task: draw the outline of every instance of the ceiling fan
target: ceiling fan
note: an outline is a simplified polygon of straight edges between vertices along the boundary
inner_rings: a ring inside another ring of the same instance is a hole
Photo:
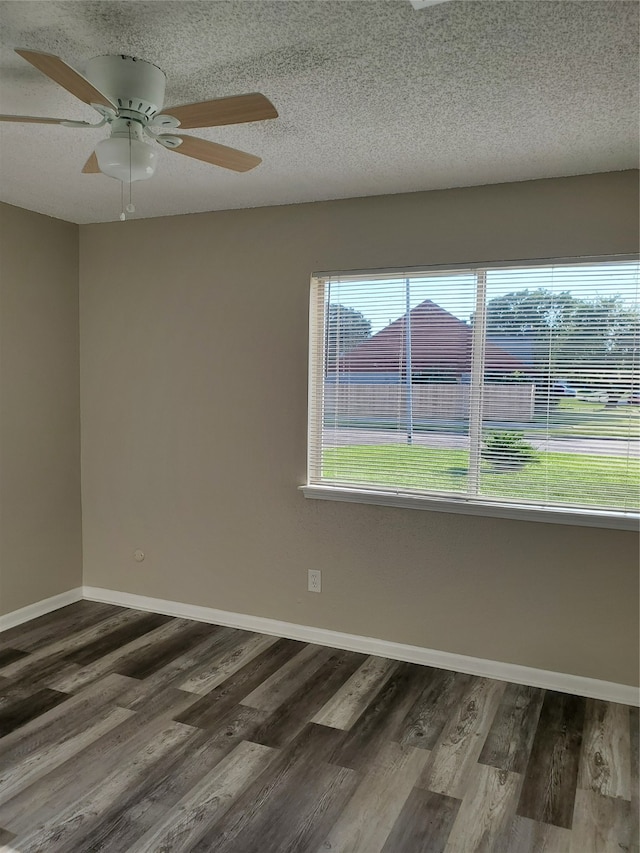
[[[89,61],[85,77],[55,55],[24,49],[15,49],[20,56],[83,102],[93,107],[103,118],[97,123],[54,118],[0,114],[0,121],[51,124],[57,124],[69,127],[100,127],[109,124],[111,131],[109,138],[100,141],[82,169],[85,174],[102,173],[126,183],[148,179],[154,174],[157,162],[156,142],[168,149],[202,161],[239,172],[249,171],[260,163],[261,158],[214,142],[180,133],[186,129],[211,127],[272,119],[278,116],[276,109],[264,95],[257,93],[219,98],[203,102],[174,106],[162,112],[166,80],[164,72],[152,63],[126,55],[99,56]]]

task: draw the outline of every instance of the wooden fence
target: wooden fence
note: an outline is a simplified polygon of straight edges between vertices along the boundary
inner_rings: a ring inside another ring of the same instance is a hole
[[[399,384],[373,384],[357,383],[345,384],[325,383],[325,417],[340,420],[393,420],[406,418],[407,387]],[[448,420],[467,419],[469,415],[470,385],[430,383],[412,385],[412,401],[413,417],[415,421],[438,419]],[[483,416],[485,420],[513,422],[530,422],[534,415],[535,387],[534,383],[486,383],[483,390]]]

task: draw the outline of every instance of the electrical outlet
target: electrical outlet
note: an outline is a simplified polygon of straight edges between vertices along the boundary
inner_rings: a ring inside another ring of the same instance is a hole
[[[321,592],[321,570],[308,570],[308,591],[317,593]]]

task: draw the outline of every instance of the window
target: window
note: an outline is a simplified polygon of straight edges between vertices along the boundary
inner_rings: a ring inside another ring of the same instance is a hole
[[[621,259],[431,269],[419,272],[319,275],[312,280],[311,318],[309,460],[307,496],[512,516],[618,527],[634,526],[640,502],[640,345],[639,262]]]

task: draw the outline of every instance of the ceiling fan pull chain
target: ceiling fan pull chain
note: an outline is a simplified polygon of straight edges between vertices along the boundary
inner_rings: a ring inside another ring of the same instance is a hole
[[[125,210],[129,213],[135,213],[135,207],[132,201],[132,163],[131,140],[131,122],[128,123],[129,137],[129,202]]]
[[[135,212],[135,207],[132,201],[132,149],[131,136],[131,124],[130,120],[127,124],[128,130],[129,152],[129,201],[125,209],[124,198],[124,179],[121,183],[121,212],[119,217],[121,221],[126,221],[126,213],[130,214]]]

